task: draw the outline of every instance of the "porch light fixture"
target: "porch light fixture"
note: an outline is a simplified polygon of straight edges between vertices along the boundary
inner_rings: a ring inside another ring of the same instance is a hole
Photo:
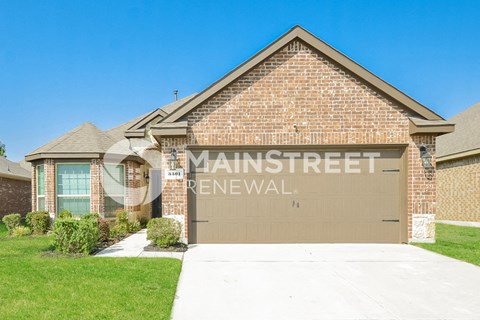
[[[147,171],[146,171],[144,171],[143,176],[147,184],[149,183],[149,177],[150,179],[149,174]]]
[[[177,155],[177,151],[174,147],[171,152],[170,165],[170,170],[176,170],[177,168],[177,161],[178,163]]]
[[[420,146],[419,148],[420,152],[420,156],[422,160],[422,164],[424,168],[433,168],[432,161],[431,162],[432,157],[428,152],[427,148],[424,146]]]

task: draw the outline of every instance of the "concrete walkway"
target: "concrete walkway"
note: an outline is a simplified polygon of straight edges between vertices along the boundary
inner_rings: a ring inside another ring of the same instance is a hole
[[[144,247],[148,245],[150,242],[146,237],[146,228],[140,231],[107,248],[101,251],[94,256],[99,257],[143,257],[166,258],[176,258],[182,260],[183,258],[183,252],[156,252],[144,251]]]
[[[250,319],[273,320],[312,319],[349,320],[374,319],[415,320],[469,320],[480,319],[480,268],[476,266],[427,251],[411,245],[351,244],[291,244],[273,245],[191,245],[185,255],[172,314],[173,320]]]
[[[441,220],[440,220],[437,220],[434,222],[438,223],[454,225],[459,226],[475,227],[479,227],[480,229],[480,222],[462,221]]]

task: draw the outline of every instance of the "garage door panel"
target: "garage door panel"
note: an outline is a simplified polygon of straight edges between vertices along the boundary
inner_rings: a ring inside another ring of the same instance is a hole
[[[361,173],[326,173],[323,167],[320,173],[302,170],[303,160],[297,159],[295,163],[296,173],[289,173],[289,160],[281,160],[286,169],[278,174],[250,172],[246,173],[223,172],[215,174],[200,173],[193,175],[194,179],[217,180],[217,191],[210,194],[189,194],[189,217],[203,222],[191,223],[190,241],[194,243],[270,243],[361,242],[396,243],[400,242],[400,226],[402,202],[402,179],[404,175],[401,158],[402,152],[394,150],[380,150],[381,157],[375,158],[375,170],[370,174],[371,163],[364,158],[354,167],[362,169]],[[228,193],[232,179],[239,185],[239,194]],[[270,183],[274,184],[278,192],[266,192],[266,188]],[[345,159],[340,159],[336,167],[345,168]],[[325,152],[317,152],[324,158]],[[228,154],[229,161],[235,158]],[[262,168],[266,169],[266,164],[262,162]],[[256,181],[256,187],[252,186],[252,181]],[[213,161],[208,166],[213,167]]]

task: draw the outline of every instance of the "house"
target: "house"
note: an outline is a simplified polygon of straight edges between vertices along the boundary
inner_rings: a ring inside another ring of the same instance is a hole
[[[26,214],[25,213],[31,210],[31,177],[30,166],[24,161],[18,163],[7,160],[4,156],[0,156],[0,218],[7,214],[14,213]]]
[[[477,103],[466,110],[451,118],[449,122],[455,123],[455,132],[441,136],[437,141],[438,145],[437,164],[437,177],[438,181],[437,194],[438,209],[437,216],[437,220],[446,220],[480,222],[480,110],[480,103]]]
[[[454,131],[454,126],[434,112],[387,83],[302,28],[298,25],[200,93],[175,102],[105,133],[88,123],[26,156],[44,177],[45,201],[34,201],[34,205],[44,207],[53,215],[61,210],[111,212],[112,200],[132,212],[150,212],[177,219],[183,223],[185,239],[192,243],[266,243],[345,242],[400,243],[411,241],[434,242],[435,194],[435,143],[437,136]],[[153,210],[159,204],[162,212]]]

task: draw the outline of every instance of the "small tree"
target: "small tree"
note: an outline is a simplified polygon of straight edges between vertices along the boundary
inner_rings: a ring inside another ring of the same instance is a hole
[[[6,158],[6,149],[5,144],[3,144],[0,140],[0,156],[2,156]]]

